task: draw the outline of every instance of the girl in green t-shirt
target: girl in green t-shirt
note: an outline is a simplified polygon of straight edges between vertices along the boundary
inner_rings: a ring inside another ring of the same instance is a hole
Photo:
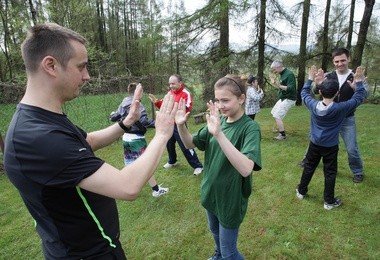
[[[237,249],[237,242],[239,227],[243,220],[247,210],[248,200],[252,190],[252,170],[257,171],[261,169],[261,152],[260,143],[261,135],[259,126],[256,121],[252,121],[245,113],[244,105],[246,96],[244,84],[239,76],[227,75],[218,80],[214,85],[215,102],[209,101],[207,105],[210,112],[206,115],[207,125],[203,127],[196,133],[192,135],[188,131],[185,124],[189,117],[189,112],[186,112],[184,101],[180,101],[175,119],[182,141],[188,149],[196,147],[205,152],[204,167],[204,174],[201,185],[201,205],[206,209],[210,231],[212,232],[215,242],[215,254],[209,259],[244,259]]]

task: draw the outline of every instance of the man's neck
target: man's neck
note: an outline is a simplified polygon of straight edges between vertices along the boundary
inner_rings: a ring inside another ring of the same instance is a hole
[[[347,68],[346,70],[342,71],[336,70],[336,73],[339,75],[345,75],[350,73],[350,69]]]
[[[63,112],[62,107],[63,103],[59,101],[60,100],[55,97],[55,92],[49,91],[52,89],[46,87],[42,84],[43,83],[39,84],[28,82],[27,85],[25,93],[23,97],[20,102],[21,103],[33,106],[39,107],[46,110],[57,113],[61,113]]]

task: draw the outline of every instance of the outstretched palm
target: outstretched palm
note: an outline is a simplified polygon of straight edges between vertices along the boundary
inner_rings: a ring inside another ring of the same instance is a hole
[[[355,90],[356,88],[356,82],[363,81],[367,80],[366,79],[364,75],[365,69],[363,66],[358,66],[354,74],[353,75],[354,78],[352,82],[351,81],[347,81],[351,88]]]
[[[210,100],[207,104],[210,114],[207,114],[206,117],[208,130],[211,134],[215,136],[216,135],[220,132],[220,115],[219,110],[216,105],[211,101]]]
[[[321,83],[323,82],[325,78],[323,69],[320,68],[315,75],[314,80],[317,85],[323,84]]]
[[[190,112],[186,112],[185,100],[181,99],[178,105],[178,109],[175,116],[175,120],[176,124],[181,125],[186,123],[189,117]]]
[[[136,87],[133,98],[133,101],[130,107],[130,111],[129,109],[128,116],[134,121],[138,121],[140,117],[140,102],[139,100],[141,99],[143,92],[143,88],[141,84],[138,84]]]

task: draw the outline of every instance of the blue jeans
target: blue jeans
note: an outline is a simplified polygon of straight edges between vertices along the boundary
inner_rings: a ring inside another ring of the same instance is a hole
[[[347,150],[349,167],[354,175],[362,175],[363,173],[363,163],[359,150],[357,142],[356,134],[356,130],[355,117],[351,116],[344,119],[340,133],[341,136],[345,144],[346,150]]]
[[[219,222],[218,218],[210,212],[206,210],[207,214],[208,220],[210,230],[214,238],[216,246],[215,250],[215,254],[212,259],[215,260],[223,259],[234,260],[240,260],[245,258],[238,252],[237,246],[237,240],[238,236],[239,228],[233,229],[228,229],[223,227]]]

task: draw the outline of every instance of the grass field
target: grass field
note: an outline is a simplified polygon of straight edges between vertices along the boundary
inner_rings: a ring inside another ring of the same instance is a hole
[[[254,174],[254,190],[250,199],[248,211],[240,230],[239,241],[239,249],[246,259],[380,259],[380,159],[380,139],[378,133],[380,122],[380,106],[365,104],[358,108],[356,115],[359,145],[365,165],[365,178],[362,184],[353,184],[344,145],[341,145],[339,155],[339,169],[335,194],[343,199],[342,207],[329,211],[323,210],[323,179],[322,166],[318,167],[317,171],[310,185],[307,199],[300,201],[295,197],[295,188],[300,178],[302,170],[298,165],[304,154],[308,143],[309,113],[304,106],[291,108],[285,120],[288,137],[285,141],[273,141],[271,131],[274,126],[274,121],[268,108],[263,109],[255,119],[261,125],[263,170]],[[161,168],[168,158],[166,152],[156,173],[156,180],[170,188],[170,192],[161,198],[152,198],[149,186],[145,186],[139,198],[133,202],[118,201],[121,227],[121,241],[129,259],[206,259],[213,254],[213,241],[207,226],[207,222],[204,210],[200,204],[200,183],[202,175],[195,177],[178,148],[180,166],[167,170]],[[34,230],[34,223],[13,186],[9,182],[3,173],[0,177],[0,259],[42,259],[39,237]],[[67,106],[68,115],[75,123],[88,130],[92,130],[108,125],[107,116],[121,101],[117,98],[111,101],[105,101],[98,96],[97,100],[89,99],[80,103],[81,108],[85,105],[86,113],[79,111],[75,102]],[[117,142],[110,146],[97,152],[97,155],[118,168],[123,166],[121,142]],[[194,125],[192,118],[189,125],[191,131],[195,131],[203,125]],[[152,137],[154,130],[149,128],[147,135],[148,139]],[[203,159],[202,151],[198,155]]]

